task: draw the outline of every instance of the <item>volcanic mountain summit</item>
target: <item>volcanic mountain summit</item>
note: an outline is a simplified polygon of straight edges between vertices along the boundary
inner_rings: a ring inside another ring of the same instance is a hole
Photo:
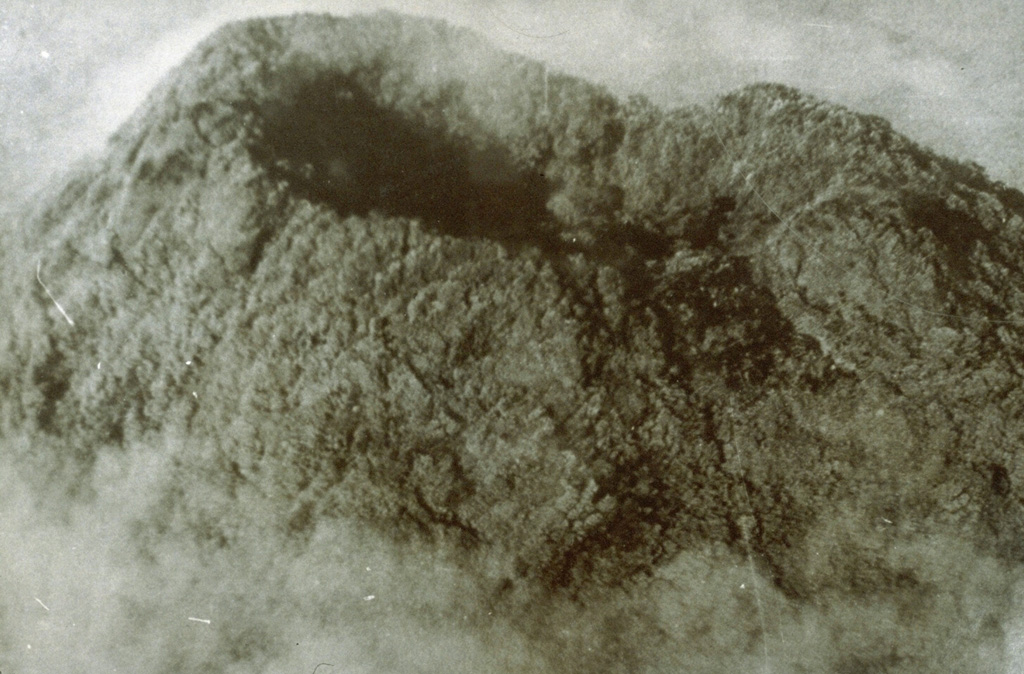
[[[994,672],[1012,668],[1013,593],[1024,565],[1024,421],[1023,194],[900,136],[889,124],[777,85],[751,85],[706,108],[662,109],[637,96],[626,101],[437,21],[383,13],[365,17],[300,16],[229,24],[202,43],[111,139],[105,158],[80,166],[4,235],[0,304],[11,319],[0,324],[0,449],[38,507],[72,538],[102,520],[120,581],[102,617],[80,616],[102,663],[128,667],[141,650],[149,672],[238,667],[261,672],[306,665],[303,635],[367,671],[742,671],[762,665],[789,672]],[[160,638],[165,612],[199,602],[218,615],[196,648]],[[17,610],[0,613],[0,663],[38,657],[17,652]],[[458,657],[427,646],[436,638],[458,645]]]

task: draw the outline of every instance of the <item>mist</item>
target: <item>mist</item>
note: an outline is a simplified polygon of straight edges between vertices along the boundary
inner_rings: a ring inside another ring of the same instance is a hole
[[[59,506],[40,504],[5,458],[2,508],[5,526],[0,537],[0,593],[4,598],[0,620],[0,663],[19,672],[192,671],[200,668],[223,672],[306,672],[325,662],[329,671],[358,672],[415,671],[544,671],[514,633],[475,603],[476,595],[451,565],[425,551],[397,550],[334,521],[305,542],[291,540],[273,527],[275,517],[266,500],[247,494],[234,503],[215,490],[193,496],[210,496],[191,513],[177,513],[167,507],[167,495],[181,475],[174,467],[178,445],[102,456],[87,499]],[[229,548],[212,549],[178,533],[174,521],[202,513],[230,520],[238,535]],[[158,539],[146,535],[154,527],[162,532]],[[501,648],[490,653],[491,637]]]
[[[644,583],[585,601],[538,593],[493,605],[454,560],[425,545],[389,543],[342,520],[329,520],[300,540],[283,531],[280,505],[256,493],[229,494],[209,486],[210,476],[182,474],[182,454],[198,451],[171,432],[151,445],[102,453],[84,497],[70,502],[48,502],[35,478],[12,465],[8,457],[28,447],[0,447],[0,508],[5,520],[0,536],[0,664],[15,672],[321,672],[413,674],[423,672],[538,674],[552,672],[823,672],[876,663],[878,651],[932,665],[924,671],[1017,672],[1021,664],[1022,582],[1018,573],[958,542],[921,537],[919,545],[900,545],[885,553],[909,563],[922,562],[928,581],[956,591],[908,608],[903,597],[879,597],[869,603],[836,595],[808,604],[790,600],[755,570],[752,560],[714,547],[686,551]],[[183,520],[203,520],[232,529],[230,545],[214,546],[186,535]],[[189,498],[186,510],[171,505],[185,483]],[[963,634],[963,624],[983,624],[979,636]],[[937,560],[933,546],[943,546],[949,555]]]
[[[795,663],[824,665],[829,662],[827,618],[790,604],[743,559],[721,550],[696,550],[682,555],[644,591],[615,593],[583,603],[557,596],[533,594],[494,606],[457,564],[428,546],[390,544],[339,519],[326,522],[302,541],[283,532],[280,505],[256,493],[228,494],[209,486],[210,477],[181,474],[182,454],[197,451],[172,434],[152,445],[102,453],[83,498],[68,502],[42,500],[39,479],[11,464],[9,457],[29,447],[0,447],[0,506],[5,525],[0,534],[0,659],[5,671],[38,672],[144,671],[297,672],[327,671],[404,674],[418,672],[497,673],[685,671],[706,672],[773,670]],[[231,543],[220,548],[184,535],[183,521],[204,518],[232,529]],[[187,512],[170,505],[183,484],[191,484]],[[764,648],[752,648],[764,631]]]

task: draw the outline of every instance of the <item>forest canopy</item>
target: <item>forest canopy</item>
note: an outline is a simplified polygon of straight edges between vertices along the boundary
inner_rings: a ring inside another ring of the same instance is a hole
[[[770,661],[780,671],[991,672],[1007,668],[1024,537],[1021,447],[1024,195],[902,137],[887,123],[771,83],[725,95],[713,107],[664,110],[639,97],[623,100],[439,22],[383,13],[366,17],[302,16],[232,23],[202,43],[111,140],[105,158],[80,168],[4,231],[0,283],[0,432],[5,516],[13,523],[0,562],[24,568],[1,582],[0,664],[139,667],[149,670],[278,671],[329,655],[366,671],[744,671]],[[24,639],[45,640],[43,626],[20,624],[35,585],[62,590],[90,638],[61,622],[70,644],[25,652]],[[197,637],[164,615],[198,605],[221,617]],[[53,540],[80,540],[113,581],[88,574]]]

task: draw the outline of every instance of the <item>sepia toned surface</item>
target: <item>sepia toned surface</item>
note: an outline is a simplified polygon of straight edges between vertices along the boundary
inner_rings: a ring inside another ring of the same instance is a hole
[[[887,121],[783,84],[752,84],[681,106],[656,87],[637,97],[611,67],[597,73],[609,90],[445,22],[388,12],[350,18],[307,15],[232,23],[206,38],[160,81],[96,156],[81,161],[8,213],[1,268],[0,405],[3,457],[0,668],[19,670],[237,671],[1010,672],[1019,669],[1020,478],[1021,246],[1024,194],[901,134]],[[737,9],[736,32],[762,15]]]

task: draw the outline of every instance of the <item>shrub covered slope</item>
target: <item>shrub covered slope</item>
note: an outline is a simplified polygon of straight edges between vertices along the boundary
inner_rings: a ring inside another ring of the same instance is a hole
[[[0,307],[0,409],[6,466],[28,483],[25,520],[68,537],[108,521],[120,585],[106,597],[135,640],[82,609],[91,645],[78,667],[139,664],[153,672],[215,666],[222,671],[301,671],[315,647],[366,671],[657,671],[990,672],[1013,667],[1014,588],[1024,555],[1022,369],[1024,196],[902,137],[887,124],[773,84],[753,86],[724,97],[711,109],[662,110],[639,98],[624,101],[440,23],[383,14],[349,19],[307,16],[231,24],[203,42],[114,137],[104,160],[77,168],[62,188],[4,234]],[[232,619],[209,625],[201,647],[166,638],[160,611],[200,599]],[[15,661],[48,656],[22,653],[20,605],[12,600],[0,616],[0,656]],[[387,567],[372,583],[352,569]]]

